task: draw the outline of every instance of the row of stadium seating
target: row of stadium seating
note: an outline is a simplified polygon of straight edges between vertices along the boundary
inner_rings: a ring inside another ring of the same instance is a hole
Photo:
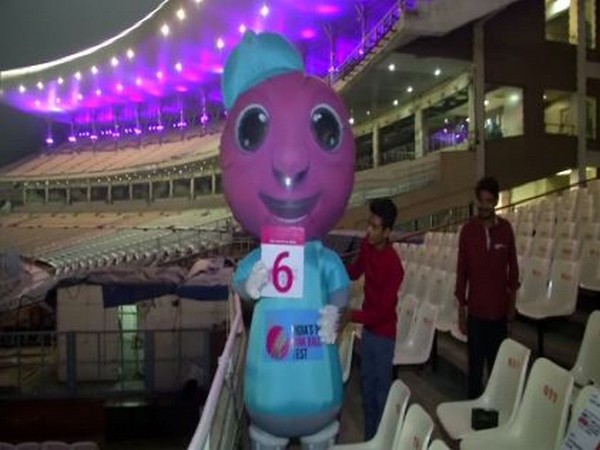
[[[24,177],[36,177],[79,174],[86,175],[101,174],[106,176],[106,172],[127,169],[152,168],[158,164],[167,165],[201,160],[212,149],[216,149],[218,141],[218,135],[211,135],[200,138],[162,144],[155,144],[140,148],[130,148],[111,151],[65,151],[59,152],[45,151],[34,156],[0,169],[0,176],[8,176],[13,178]]]

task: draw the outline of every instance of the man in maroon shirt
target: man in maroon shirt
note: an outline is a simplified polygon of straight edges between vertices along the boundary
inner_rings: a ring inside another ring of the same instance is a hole
[[[500,344],[508,335],[508,323],[515,319],[515,302],[516,292],[519,287],[519,273],[513,229],[508,221],[496,216],[495,211],[499,196],[499,187],[497,181],[489,176],[480,180],[476,187],[476,195],[478,203],[478,215],[465,224],[460,232],[455,294],[459,303],[459,328],[468,338],[469,365],[468,388],[470,398],[481,396],[484,362],[490,374]]]
[[[365,278],[364,289],[365,298],[361,310],[349,310],[349,319],[353,322],[363,324],[361,354],[361,380],[365,421],[365,440],[369,440],[374,436],[381,418],[393,376],[393,358],[396,330],[396,308],[398,293],[404,274],[403,268],[398,255],[392,247],[389,239],[397,214],[397,209],[391,199],[375,199],[370,204],[370,216],[368,221],[367,236],[361,243],[360,251],[356,261],[347,268],[351,279],[355,280],[364,274]]]

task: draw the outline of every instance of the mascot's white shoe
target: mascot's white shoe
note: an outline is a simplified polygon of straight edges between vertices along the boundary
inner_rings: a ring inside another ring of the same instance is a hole
[[[339,431],[339,422],[335,421],[322,430],[312,435],[303,437],[301,438],[302,448],[304,450],[329,450],[335,443],[335,439]]]
[[[252,442],[252,450],[285,450],[287,447],[290,439],[273,436],[267,433],[253,425],[250,425],[249,430],[250,437]]]
[[[302,450],[329,450],[335,443],[335,439],[339,431],[339,422],[335,421],[322,430],[312,435],[301,437]],[[289,443],[289,439],[273,436],[251,424],[249,431],[252,443],[252,450],[285,450]]]

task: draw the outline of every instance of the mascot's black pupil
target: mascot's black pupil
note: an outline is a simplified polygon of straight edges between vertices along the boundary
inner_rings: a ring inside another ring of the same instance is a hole
[[[254,151],[261,145],[265,138],[268,125],[268,115],[264,109],[257,107],[252,107],[244,112],[239,121],[237,137],[240,146],[243,150],[250,151]]]
[[[334,150],[339,144],[341,136],[341,126],[335,114],[327,108],[323,107],[318,107],[313,113],[311,119],[313,132],[319,144],[326,150]]]

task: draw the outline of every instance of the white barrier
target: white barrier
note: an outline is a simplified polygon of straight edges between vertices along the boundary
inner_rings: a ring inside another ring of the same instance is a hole
[[[242,397],[243,369],[245,362],[245,355],[246,339],[239,296],[235,295],[233,299],[234,305],[234,316],[223,352],[218,362],[218,366],[198,425],[187,450],[211,450],[225,448],[235,448],[231,444],[237,437],[243,420],[243,401]]]

